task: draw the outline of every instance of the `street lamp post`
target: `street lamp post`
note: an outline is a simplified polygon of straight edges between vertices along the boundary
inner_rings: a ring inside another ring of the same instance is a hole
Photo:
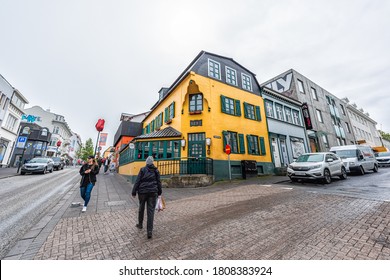
[[[62,143],[59,139],[57,143],[56,142],[57,149],[56,156],[58,156],[58,150]]]
[[[95,148],[94,156],[96,157],[96,154],[99,140],[100,134],[100,133],[104,128],[105,120],[103,119],[99,119],[95,126],[96,130],[98,131],[98,135]]]

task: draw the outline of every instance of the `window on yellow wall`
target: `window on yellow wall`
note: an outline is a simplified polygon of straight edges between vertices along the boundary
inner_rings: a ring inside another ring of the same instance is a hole
[[[191,94],[189,97],[190,102],[189,105],[189,111],[192,112],[199,112],[203,111],[203,95],[201,94]]]
[[[241,111],[240,100],[236,100],[225,96],[221,95],[221,108],[222,112],[230,115],[237,116],[241,116]]]

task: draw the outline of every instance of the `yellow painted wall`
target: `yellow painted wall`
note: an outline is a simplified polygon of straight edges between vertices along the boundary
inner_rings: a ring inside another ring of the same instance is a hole
[[[175,100],[175,117],[169,125],[182,133],[188,145],[187,133],[205,132],[206,136],[212,139],[212,143],[210,149],[210,155],[206,156],[216,159],[226,160],[226,155],[223,151],[223,146],[222,131],[226,130],[244,134],[246,154],[231,154],[231,160],[254,160],[264,162],[272,162],[268,136],[265,111],[263,98],[259,96],[243,90],[191,72],[181,83],[144,121],[144,127],[152,121]],[[262,156],[247,154],[246,134],[251,134],[264,137],[266,149],[266,155]],[[201,114],[197,115],[189,115],[189,94],[197,92],[196,87],[190,84],[191,79],[198,86],[199,92],[203,93],[203,110]],[[241,117],[233,116],[222,112],[221,105],[221,95],[234,99],[240,100],[241,106]],[[244,102],[260,107],[262,121],[251,120],[244,117]],[[190,120],[199,120],[202,119],[202,126],[190,127]],[[182,157],[187,157],[187,148],[182,152]],[[164,124],[160,129],[164,129],[168,125]],[[213,138],[218,135],[221,139]]]

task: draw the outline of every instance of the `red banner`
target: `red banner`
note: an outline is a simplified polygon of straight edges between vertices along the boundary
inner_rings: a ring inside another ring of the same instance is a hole
[[[107,137],[108,133],[101,133],[100,135],[99,142],[99,146],[105,146],[107,141]]]

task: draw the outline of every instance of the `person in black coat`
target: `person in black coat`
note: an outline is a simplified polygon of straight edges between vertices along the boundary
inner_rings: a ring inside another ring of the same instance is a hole
[[[156,204],[157,199],[162,193],[162,189],[161,185],[160,174],[158,170],[154,165],[154,161],[152,156],[149,156],[146,160],[146,166],[141,169],[138,175],[135,183],[132,190],[132,195],[135,199],[137,193],[138,193],[139,203],[139,211],[137,228],[142,229],[144,216],[145,204],[147,204],[147,235],[148,239],[152,238],[153,226],[154,215]]]
[[[82,212],[84,212],[87,210],[87,206],[89,202],[92,190],[97,180],[96,181],[96,176],[99,172],[99,167],[94,158],[94,156],[89,156],[88,159],[87,163],[86,163],[81,167],[79,172],[82,177],[80,184],[80,194],[84,201]]]

